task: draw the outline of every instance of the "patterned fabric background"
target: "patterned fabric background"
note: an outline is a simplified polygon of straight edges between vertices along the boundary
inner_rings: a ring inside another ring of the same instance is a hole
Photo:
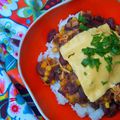
[[[0,120],[32,120],[43,119],[34,104],[29,94],[24,86],[20,84],[21,82],[20,76],[19,76],[17,68],[18,51],[20,42],[24,36],[27,30],[30,25],[37,17],[45,12],[50,8],[57,4],[65,0],[0,0]]]

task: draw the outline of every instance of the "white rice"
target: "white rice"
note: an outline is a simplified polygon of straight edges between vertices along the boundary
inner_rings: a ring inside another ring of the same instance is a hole
[[[104,110],[103,112],[102,108],[100,108],[98,109],[89,115],[89,116],[91,119],[92,120],[100,120],[104,115]]]
[[[50,43],[46,43],[47,50],[43,53],[41,52],[39,56],[38,57],[38,62],[39,62],[43,59],[47,58],[47,57],[59,59],[60,56],[58,52],[54,53],[52,51],[53,45],[51,41]]]
[[[79,116],[83,118],[84,117],[87,115],[87,107],[82,107],[77,103],[73,106],[72,104],[71,106],[72,108],[78,115]]]
[[[60,86],[59,82],[54,83],[56,84],[50,86],[50,87],[52,91],[56,96],[58,103],[58,104],[65,105],[67,102],[68,104],[68,101],[63,95],[58,92],[58,91],[60,87]]]
[[[82,118],[86,116],[89,116],[91,120],[99,120],[104,116],[104,112],[103,112],[102,108],[100,108],[96,110],[89,105],[86,107],[84,107],[80,106],[77,102],[75,105],[71,105],[70,103],[72,109],[76,112],[78,116],[82,117]],[[44,53],[40,53],[39,57],[38,58],[38,62],[39,62],[44,59],[48,57],[55,58],[55,59],[59,59],[60,56],[59,53],[53,53],[52,50],[53,46],[52,41],[51,43],[47,43],[46,45],[47,49]],[[58,82],[56,82],[56,83],[50,86],[50,87],[52,91],[55,95],[57,99],[58,103],[58,104],[65,105],[67,102],[68,104],[68,101],[63,95],[58,92],[58,91],[60,87],[60,83]],[[62,27],[63,26],[66,24],[68,19],[72,17],[78,17],[78,14],[80,13],[78,13],[74,15],[69,15],[69,17],[64,20],[60,20],[60,22],[58,26],[59,30],[59,32]]]

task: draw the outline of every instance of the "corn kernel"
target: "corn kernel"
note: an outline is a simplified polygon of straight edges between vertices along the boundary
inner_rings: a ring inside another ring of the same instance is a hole
[[[49,76],[49,72],[47,71],[45,71],[45,76]]]
[[[43,80],[46,81],[48,80],[48,77],[44,76],[46,77],[43,77]]]
[[[109,102],[106,102],[105,105],[106,108],[109,108],[110,107]]]
[[[89,105],[87,104],[81,104],[82,107],[87,107]]]
[[[67,99],[69,96],[69,94],[67,92],[66,95]]]
[[[72,103],[76,100],[75,96],[73,95],[68,95],[69,102]]]
[[[55,47],[51,50],[54,52],[58,52],[58,49],[59,48]]]
[[[76,84],[79,85],[80,85],[80,81],[78,80],[76,80]]]
[[[60,31],[60,34],[64,34],[65,30],[63,26]]]
[[[55,82],[55,80],[52,80],[51,84],[54,84]]]
[[[64,82],[60,82],[60,85],[63,86],[64,86],[65,83]]]
[[[41,65],[42,68],[46,68],[47,64],[46,60],[45,62],[44,60]]]
[[[68,63],[66,67],[68,69],[66,70],[72,71],[72,68]]]
[[[51,71],[52,67],[51,66],[47,66],[46,69],[47,71]]]
[[[77,20],[77,18],[75,17],[73,17],[72,20]]]

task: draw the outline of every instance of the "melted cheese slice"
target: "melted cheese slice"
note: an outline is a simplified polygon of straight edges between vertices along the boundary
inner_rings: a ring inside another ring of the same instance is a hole
[[[93,28],[78,34],[67,43],[59,49],[64,59],[67,60],[72,67],[80,82],[85,94],[91,102],[94,102],[102,96],[103,96],[108,89],[112,87],[116,84],[120,82],[120,64],[115,64],[111,67],[113,67],[113,71],[114,72],[110,73],[106,70],[106,66],[107,64],[103,58],[97,55],[94,56],[94,58],[99,58],[101,63],[101,64],[97,73],[96,68],[90,68],[89,66],[85,67],[81,64],[82,60],[86,57],[81,50],[84,48],[89,47],[94,35],[96,34],[103,33],[103,32],[107,35],[111,34],[110,33],[110,29],[108,25],[107,24],[103,24],[105,25],[102,25],[97,28]],[[118,56],[113,58],[113,62],[118,61],[120,61],[120,56]],[[86,73],[87,75],[84,74]],[[102,83],[107,83],[105,84]]]

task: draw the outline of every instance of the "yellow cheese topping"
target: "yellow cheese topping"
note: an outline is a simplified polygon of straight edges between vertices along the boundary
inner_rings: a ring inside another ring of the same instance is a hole
[[[84,92],[88,98],[91,102],[94,102],[102,96],[103,96],[108,89],[112,87],[116,84],[120,82],[120,64],[113,64],[117,61],[120,61],[120,55],[119,55],[112,57],[113,60],[112,71],[110,74],[106,69],[106,66],[107,64],[104,59],[104,58],[99,56],[98,54],[94,55],[94,58],[99,58],[99,59],[101,63],[99,69],[99,71],[96,71],[96,68],[92,68],[92,70],[89,66],[85,67],[81,64],[82,60],[86,57],[82,51],[83,47],[84,48],[92,46],[90,44],[93,38],[93,35],[103,33],[106,35],[108,35],[112,32],[107,24],[103,24],[105,25],[102,25],[97,28],[92,28],[87,31],[80,33],[70,40],[70,41],[60,48],[60,51],[64,59],[67,60],[72,67],[80,82]]]

